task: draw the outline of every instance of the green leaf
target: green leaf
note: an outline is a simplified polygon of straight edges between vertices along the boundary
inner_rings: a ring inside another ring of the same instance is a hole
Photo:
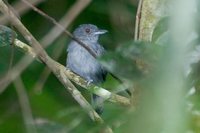
[[[102,57],[100,61],[104,67],[112,73],[119,77],[127,79],[133,79],[141,76],[139,75],[141,74],[139,70],[136,65],[135,61],[130,59],[131,58],[126,58],[121,55],[118,53],[112,52],[110,52],[106,54]]]
[[[144,78],[144,74],[145,75],[152,71],[152,70],[156,65],[160,59],[163,52],[164,47],[159,45],[155,45],[147,43],[141,42],[137,42],[131,41],[129,42],[124,44],[119,47],[116,51],[117,52],[109,52],[102,57],[100,61],[104,67],[117,76],[121,78],[130,79],[130,80],[135,79],[139,79]]]
[[[169,33],[168,34],[169,30],[168,32],[169,28],[169,17],[165,17],[161,19],[157,24],[153,32],[152,38],[152,42],[157,43],[165,42],[167,41],[163,41],[166,40],[167,37],[166,37]]]

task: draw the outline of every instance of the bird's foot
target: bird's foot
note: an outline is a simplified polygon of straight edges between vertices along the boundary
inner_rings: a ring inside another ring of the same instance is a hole
[[[88,86],[94,81],[91,79],[87,81],[87,86]]]

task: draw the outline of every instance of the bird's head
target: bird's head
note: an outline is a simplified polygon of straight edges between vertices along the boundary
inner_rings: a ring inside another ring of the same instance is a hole
[[[100,29],[96,26],[92,24],[84,24],[80,25],[78,28],[77,27],[73,33],[74,36],[82,41],[84,41],[97,42],[99,37],[99,35],[104,34],[109,31],[101,29]]]

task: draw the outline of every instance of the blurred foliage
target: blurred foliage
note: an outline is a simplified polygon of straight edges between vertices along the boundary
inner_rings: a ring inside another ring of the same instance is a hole
[[[119,77],[127,80],[132,79],[132,80],[144,79],[144,75],[145,76],[152,71],[155,66],[154,66],[161,56],[163,49],[163,47],[158,45],[153,45],[148,43],[142,42],[136,42],[132,41],[127,43],[126,43],[122,46],[118,47],[116,50],[116,52],[110,52],[105,54],[101,59],[101,63],[110,71]]]

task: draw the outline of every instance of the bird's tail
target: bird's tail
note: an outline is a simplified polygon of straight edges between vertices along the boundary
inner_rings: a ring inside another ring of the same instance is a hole
[[[97,94],[92,94],[92,99],[91,97],[92,103],[92,104],[96,112],[100,115],[103,113],[103,109],[104,103],[102,102],[104,102],[103,98],[100,98],[102,97],[95,95]]]

